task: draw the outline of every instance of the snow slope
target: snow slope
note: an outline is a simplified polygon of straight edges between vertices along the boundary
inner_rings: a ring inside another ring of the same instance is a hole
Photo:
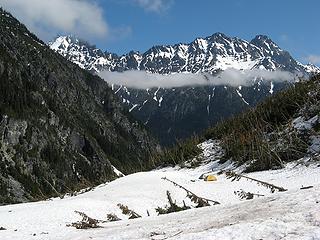
[[[246,180],[232,181],[223,175],[217,175],[218,181],[214,182],[206,182],[198,178],[201,174],[212,171],[216,174],[220,169],[235,168],[228,163],[221,165],[214,161],[208,163],[195,169],[168,168],[149,172],[142,172],[126,176],[99,186],[93,190],[73,197],[58,198],[40,202],[4,206],[0,207],[0,227],[4,227],[8,230],[0,231],[0,240],[18,239],[132,239],[228,239],[320,239],[320,167],[307,158],[297,162],[288,164],[285,169],[252,173],[248,174],[249,176],[287,188],[288,192],[272,193],[266,188]],[[163,207],[167,204],[166,191],[170,191],[174,200],[180,205],[185,201],[187,205],[192,205],[183,190],[162,179],[166,177],[182,185],[200,196],[219,201],[219,205],[165,215],[157,216],[155,207]],[[100,224],[103,228],[84,230],[78,230],[66,225],[81,219],[74,210],[82,211],[91,217],[105,221],[107,213],[114,213],[124,221]],[[206,159],[215,158],[220,154],[215,142],[208,142],[202,146]],[[142,216],[141,219],[127,220],[127,216],[123,215],[116,205],[122,203]],[[266,196],[243,201],[233,192],[241,189]],[[315,186],[310,189],[300,190],[300,186]],[[147,217],[147,210],[151,216]]]

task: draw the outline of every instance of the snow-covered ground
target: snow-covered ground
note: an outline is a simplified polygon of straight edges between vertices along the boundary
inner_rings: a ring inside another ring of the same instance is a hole
[[[289,239],[320,239],[320,168],[317,163],[313,163],[306,160],[288,164],[285,169],[252,173],[246,175],[289,189],[287,192],[271,193],[269,189],[247,180],[232,181],[226,178],[224,174],[218,175],[218,170],[232,167],[229,162],[219,166],[216,160],[194,169],[169,168],[148,172],[142,172],[126,176],[109,183],[98,186],[94,190],[72,197],[58,198],[45,201],[4,206],[0,207],[0,226],[7,229],[0,232],[0,240],[17,239],[21,240],[36,239],[125,239]],[[194,209],[172,214],[157,216],[155,208],[164,206],[168,204],[166,190],[170,191],[173,199],[181,206],[184,199],[187,205],[192,205],[185,191],[162,179],[166,177],[185,187],[199,196],[218,201],[222,204],[209,207]],[[100,223],[101,228],[80,230],[65,225],[82,219],[74,210],[85,212],[88,216],[101,220],[107,220],[107,213],[114,213],[124,221]],[[142,216],[140,219],[128,220],[117,206],[118,203],[124,204]],[[241,190],[266,195],[262,197],[256,197],[252,200],[242,200],[233,192]],[[214,182],[206,182],[199,178],[202,174],[213,171],[218,180]],[[204,153],[205,158],[215,157],[206,149]],[[300,188],[313,185],[313,188],[301,190]],[[211,147],[207,145],[202,148]]]

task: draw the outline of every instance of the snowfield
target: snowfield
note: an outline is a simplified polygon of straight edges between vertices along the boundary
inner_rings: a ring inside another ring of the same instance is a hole
[[[287,165],[284,169],[252,173],[245,175],[289,189],[288,191],[271,193],[269,189],[242,178],[238,181],[232,181],[223,174],[216,174],[222,169],[234,168],[229,162],[221,165],[214,161],[218,151],[213,141],[202,146],[205,158],[213,160],[194,169],[178,168],[169,168],[148,172],[142,172],[126,176],[109,183],[98,186],[93,190],[73,197],[57,198],[45,201],[4,206],[0,206],[0,226],[7,229],[0,232],[0,240],[18,239],[25,240],[49,239],[60,240],[76,239],[80,240],[95,239],[229,239],[320,239],[320,170],[319,163],[313,162],[308,158]],[[217,201],[222,204],[208,207],[193,209],[177,213],[158,216],[154,208],[166,206],[168,203],[166,191],[170,191],[173,199],[181,207],[184,200],[187,205],[193,205],[187,196],[185,191],[162,179],[166,177],[185,187],[199,196]],[[107,220],[107,213],[114,213],[123,221],[99,223],[102,228],[79,230],[65,225],[81,220],[74,210],[85,212],[90,217],[101,220]],[[124,204],[139,214],[142,218],[131,220],[117,207],[118,203]],[[251,200],[243,200],[233,193],[242,189],[248,192],[264,195],[263,197],[255,197]],[[198,178],[204,173],[213,172],[218,180],[214,182],[208,182]],[[313,186],[313,188],[299,189],[307,186]]]

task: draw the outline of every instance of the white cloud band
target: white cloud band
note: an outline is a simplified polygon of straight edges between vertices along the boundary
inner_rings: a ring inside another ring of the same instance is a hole
[[[270,71],[257,69],[251,70],[238,70],[230,68],[215,76],[208,74],[204,74],[180,73],[167,75],[153,74],[142,71],[126,71],[121,73],[105,71],[99,74],[104,80],[111,84],[123,85],[132,88],[143,89],[156,87],[169,88],[188,86],[217,85],[241,86],[239,85],[247,86],[252,85],[255,79],[262,78],[266,81],[277,81],[281,82],[286,81],[294,81],[294,74],[283,71]]]

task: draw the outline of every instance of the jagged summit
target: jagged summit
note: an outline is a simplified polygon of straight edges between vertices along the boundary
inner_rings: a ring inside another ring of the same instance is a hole
[[[272,40],[272,39],[265,35],[258,35],[250,41],[250,45],[251,44],[255,46],[256,46],[266,52],[265,54],[269,54],[273,55],[273,51],[276,53],[284,51]],[[271,52],[268,52],[269,51]]]
[[[270,42],[275,43],[270,39],[272,38],[270,38],[266,35],[265,35],[259,34],[261,35],[256,35],[251,41],[251,43],[265,42],[269,42],[270,44]]]
[[[320,72],[320,68],[314,64],[313,63],[309,63],[305,65],[304,66],[305,70],[309,73],[312,74],[316,74]]]
[[[98,72],[104,70],[112,71],[143,70],[153,73],[167,74],[174,73],[194,73],[205,72],[213,74],[220,70],[224,70],[228,68],[243,69],[252,69],[283,70],[293,72],[299,72],[303,74],[308,74],[312,71],[319,71],[319,67],[311,68],[300,63],[293,59],[290,54],[282,49],[266,35],[258,35],[249,42],[235,37],[229,37],[222,33],[216,33],[212,35],[204,38],[197,38],[193,41],[189,43],[181,43],[173,45],[160,45],[151,47],[150,49],[143,53],[132,51],[121,56],[112,53],[104,52],[92,45],[73,36],[61,36],[49,44],[51,48],[77,64],[81,67],[91,71]]]

